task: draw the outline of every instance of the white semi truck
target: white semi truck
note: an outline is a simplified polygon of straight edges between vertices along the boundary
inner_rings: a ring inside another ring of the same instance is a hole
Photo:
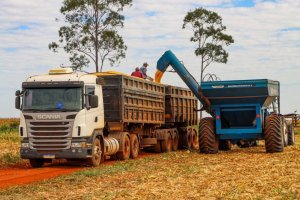
[[[197,100],[190,90],[182,88],[156,83],[114,72],[89,74],[81,72],[76,72],[69,68],[51,69],[48,74],[29,77],[22,85],[22,90],[16,91],[15,107],[20,110],[20,122],[19,133],[22,138],[20,152],[22,159],[29,159],[31,167],[42,167],[45,162],[50,162],[54,159],[80,159],[88,161],[92,166],[97,166],[107,158],[114,155],[121,160],[137,157],[141,148],[152,148],[157,152],[167,152],[180,148],[197,148],[197,113],[193,111],[197,108]]]

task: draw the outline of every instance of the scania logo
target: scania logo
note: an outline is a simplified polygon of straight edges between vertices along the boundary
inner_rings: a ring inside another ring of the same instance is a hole
[[[53,115],[47,114],[39,114],[41,115],[37,115],[37,120],[60,120],[62,118],[61,115],[57,114],[51,114]]]

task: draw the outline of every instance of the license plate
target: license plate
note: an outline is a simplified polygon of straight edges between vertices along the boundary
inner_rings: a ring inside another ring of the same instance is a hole
[[[55,157],[55,155],[43,155],[43,158],[48,159],[54,159]]]

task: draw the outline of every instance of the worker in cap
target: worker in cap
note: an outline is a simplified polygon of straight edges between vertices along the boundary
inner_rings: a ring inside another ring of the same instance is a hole
[[[132,72],[131,76],[138,77],[139,78],[143,78],[143,75],[140,71],[139,67],[136,67],[135,71],[133,72]]]
[[[143,65],[140,69],[140,71],[142,74],[144,79],[148,78],[147,77],[147,69],[148,63],[144,62],[146,63],[143,63]]]

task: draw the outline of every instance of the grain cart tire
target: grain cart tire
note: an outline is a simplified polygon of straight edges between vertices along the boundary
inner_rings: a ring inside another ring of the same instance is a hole
[[[157,143],[154,147],[154,151],[157,153],[161,153],[162,152],[161,149],[161,141],[159,140],[157,140]]]
[[[265,122],[265,127],[264,131],[265,139],[265,145],[266,151],[267,153],[271,153],[282,152],[284,148],[284,143],[282,121],[280,117],[276,115],[268,116]]]
[[[139,142],[138,138],[136,134],[130,134],[130,157],[133,158],[133,159],[138,157],[139,151]]]
[[[232,146],[232,145],[230,141],[231,140],[220,140],[219,143],[219,150],[226,151],[230,151]]]
[[[194,129],[193,128],[191,133],[192,137],[191,135],[192,139],[192,142],[191,147],[193,150],[197,150],[199,148],[197,135],[197,131]]]
[[[171,152],[172,150],[172,139],[170,133],[169,134],[168,132],[167,137],[165,140],[161,140],[161,151],[164,152]]]
[[[32,168],[38,168],[43,167],[43,166],[45,162],[45,160],[43,159],[29,159],[30,164]]]
[[[287,125],[284,117],[281,117],[282,121],[283,135],[284,141],[284,145],[285,147],[288,146],[288,137],[289,133],[288,135],[289,132],[288,127]]]
[[[292,124],[288,126],[288,131],[289,129],[288,134],[288,145],[294,145],[295,143],[295,137],[294,128]]]
[[[123,151],[120,151],[116,154],[118,159],[121,160],[128,160],[130,158],[131,152],[131,147],[130,138],[126,135],[124,135],[124,136],[120,138],[120,145],[123,145]]]
[[[183,135],[183,143],[182,147],[185,149],[190,149],[192,144],[192,136],[191,132],[187,131],[186,134]]]
[[[174,137],[172,139],[172,149],[173,151],[177,151],[179,146],[179,135],[177,131],[174,131]]]
[[[215,123],[213,118],[208,117],[206,118],[201,119],[199,127],[199,147],[200,153],[211,154],[213,154],[218,153],[218,149],[219,145],[218,139],[216,138],[215,131]]]
[[[95,138],[92,145],[92,155],[91,155],[92,157],[87,159],[88,164],[95,167],[99,166],[101,162],[103,155],[100,139],[99,141],[99,138]]]

